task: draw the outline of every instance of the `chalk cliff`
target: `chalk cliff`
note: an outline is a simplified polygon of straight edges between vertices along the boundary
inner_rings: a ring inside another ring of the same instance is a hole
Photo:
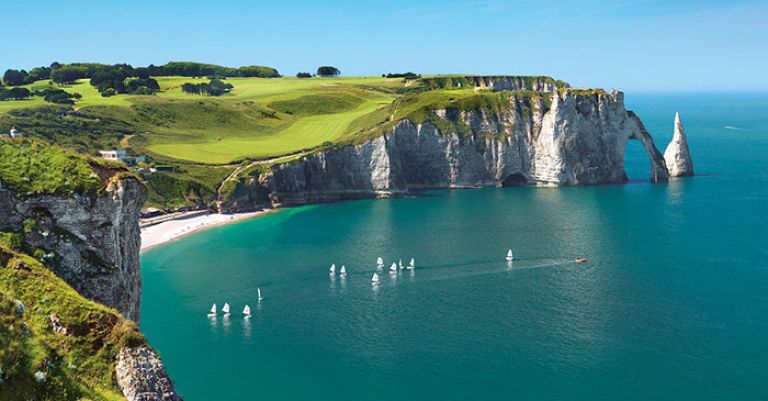
[[[0,231],[24,232],[25,245],[45,251],[45,265],[85,297],[115,308],[127,318],[138,322],[141,296],[141,281],[139,261],[140,236],[138,222],[139,212],[146,198],[146,189],[134,178],[121,178],[114,176],[107,179],[105,189],[98,194],[88,193],[74,193],[68,196],[49,194],[22,196],[9,189],[0,188]]]
[[[18,348],[4,356],[12,356],[14,360],[4,360],[0,352],[0,384],[0,399],[19,400],[31,399],[94,400],[119,399],[120,394],[130,401],[181,400],[157,356],[148,346],[135,323],[139,318],[141,295],[139,212],[148,195],[145,186],[122,167],[88,159],[43,142],[23,140],[0,140],[0,286],[0,316],[10,323],[0,329],[0,343]],[[26,332],[37,340],[8,341],[10,337]],[[33,373],[35,385],[27,386]],[[18,365],[26,369],[6,369]],[[116,383],[111,375],[118,372]],[[13,389],[9,395],[4,389]]]
[[[500,104],[462,109],[452,106],[431,110],[428,118],[418,121],[406,118],[396,122],[391,129],[364,142],[309,155],[295,162],[276,165],[256,179],[240,182],[237,192],[250,194],[250,199],[268,200],[274,205],[298,204],[356,198],[397,196],[422,188],[452,188],[524,185],[578,185],[625,182],[627,178],[624,169],[624,157],[627,140],[641,141],[649,157],[652,182],[666,181],[668,177],[665,161],[642,122],[634,113],[625,109],[623,93],[616,91],[609,93],[597,90],[563,89],[537,95],[514,93],[498,97]],[[243,203],[240,197],[240,206],[224,200],[223,209],[229,211],[238,210]]]
[[[671,141],[668,145],[664,153],[664,157],[670,176],[675,177],[690,176],[694,175],[693,166],[687,141],[687,138],[678,112],[675,116],[673,137]]]

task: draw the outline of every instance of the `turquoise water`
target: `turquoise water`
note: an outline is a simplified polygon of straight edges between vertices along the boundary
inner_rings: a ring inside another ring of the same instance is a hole
[[[572,188],[516,188],[430,192],[418,198],[345,202],[293,209],[234,225],[215,228],[143,254],[144,296],[142,326],[187,400],[502,400],[768,400],[768,95],[627,95],[628,106],[638,111],[662,150],[671,136],[674,111],[681,111],[699,176],[663,184],[647,184],[649,165],[638,143],[628,146],[627,172],[632,180],[629,184]],[[377,289],[369,284],[377,255],[389,262],[416,257],[417,270],[393,278],[385,273]],[[248,323],[237,314],[211,322],[205,315],[211,303],[227,301],[238,311],[249,302],[255,313]],[[326,269],[331,262],[348,266],[348,278],[331,280]],[[503,260],[508,247],[515,250],[517,259],[510,266]],[[256,287],[262,288],[266,299],[257,306]],[[579,255],[590,258],[586,266],[572,262]]]

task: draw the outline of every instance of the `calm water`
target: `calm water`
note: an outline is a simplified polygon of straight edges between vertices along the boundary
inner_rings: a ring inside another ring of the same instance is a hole
[[[502,400],[768,400],[768,96],[746,95],[627,96],[627,104],[639,113],[663,150],[671,136],[674,111],[681,111],[699,176],[663,184],[646,184],[649,166],[639,144],[630,144],[627,165],[630,184],[573,188],[517,188],[431,192],[420,198],[346,202],[293,209],[239,224],[216,228],[143,254],[144,296],[142,326],[187,400]],[[416,257],[417,270],[392,277],[385,273],[377,289],[369,284],[377,255],[388,261]],[[208,320],[205,313],[213,302],[229,302],[238,313],[247,302],[255,309],[249,322],[236,313],[229,319]],[[330,279],[326,268],[332,262],[348,266],[347,279]],[[514,248],[518,259],[510,266],[503,260],[507,248]],[[256,288],[261,287],[266,299],[257,307]],[[572,263],[578,255],[590,258],[587,266]]]

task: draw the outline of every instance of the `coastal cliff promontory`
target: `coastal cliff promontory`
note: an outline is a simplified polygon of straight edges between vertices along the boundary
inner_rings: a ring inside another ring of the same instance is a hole
[[[0,321],[0,399],[112,400],[123,396],[130,401],[180,400],[162,365],[132,320],[139,319],[141,280],[138,257],[140,242],[138,222],[139,212],[146,197],[146,188],[122,167],[88,159],[43,142],[26,140],[0,141]],[[121,371],[116,380],[112,379],[116,368]],[[146,383],[160,383],[152,387]]]
[[[624,169],[625,148],[629,140],[640,140],[648,156],[652,182],[665,182],[669,175],[665,160],[638,116],[624,107],[624,96],[622,92],[572,88],[552,79],[518,80],[511,78],[496,80],[464,77],[458,80],[429,81],[426,85],[455,87],[462,85],[475,85],[475,90],[462,95],[440,91],[430,91],[408,96],[392,105],[389,120],[343,146],[310,154],[290,162],[274,165],[238,181],[231,193],[235,195],[220,202],[223,211],[241,210],[259,203],[278,205],[298,204],[358,198],[398,196],[424,188],[462,188],[525,185],[580,185],[625,182],[627,178]],[[505,90],[507,86],[525,90]]]

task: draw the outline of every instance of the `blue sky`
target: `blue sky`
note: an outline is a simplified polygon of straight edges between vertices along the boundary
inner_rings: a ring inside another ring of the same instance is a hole
[[[160,64],[172,60],[198,61],[233,66],[254,64],[274,66],[284,75],[313,70],[319,65],[337,65],[345,75],[369,75],[408,70],[424,74],[451,73],[495,74],[547,74],[582,87],[600,87],[639,91],[768,91],[768,1],[702,1],[620,0],[611,1],[515,0],[468,0],[446,1],[423,0],[339,1],[224,1],[136,0],[128,2],[82,0],[54,1],[15,1],[3,1],[3,22],[0,27],[0,68],[28,68],[52,62],[92,61],[108,63],[127,62],[134,65]]]

